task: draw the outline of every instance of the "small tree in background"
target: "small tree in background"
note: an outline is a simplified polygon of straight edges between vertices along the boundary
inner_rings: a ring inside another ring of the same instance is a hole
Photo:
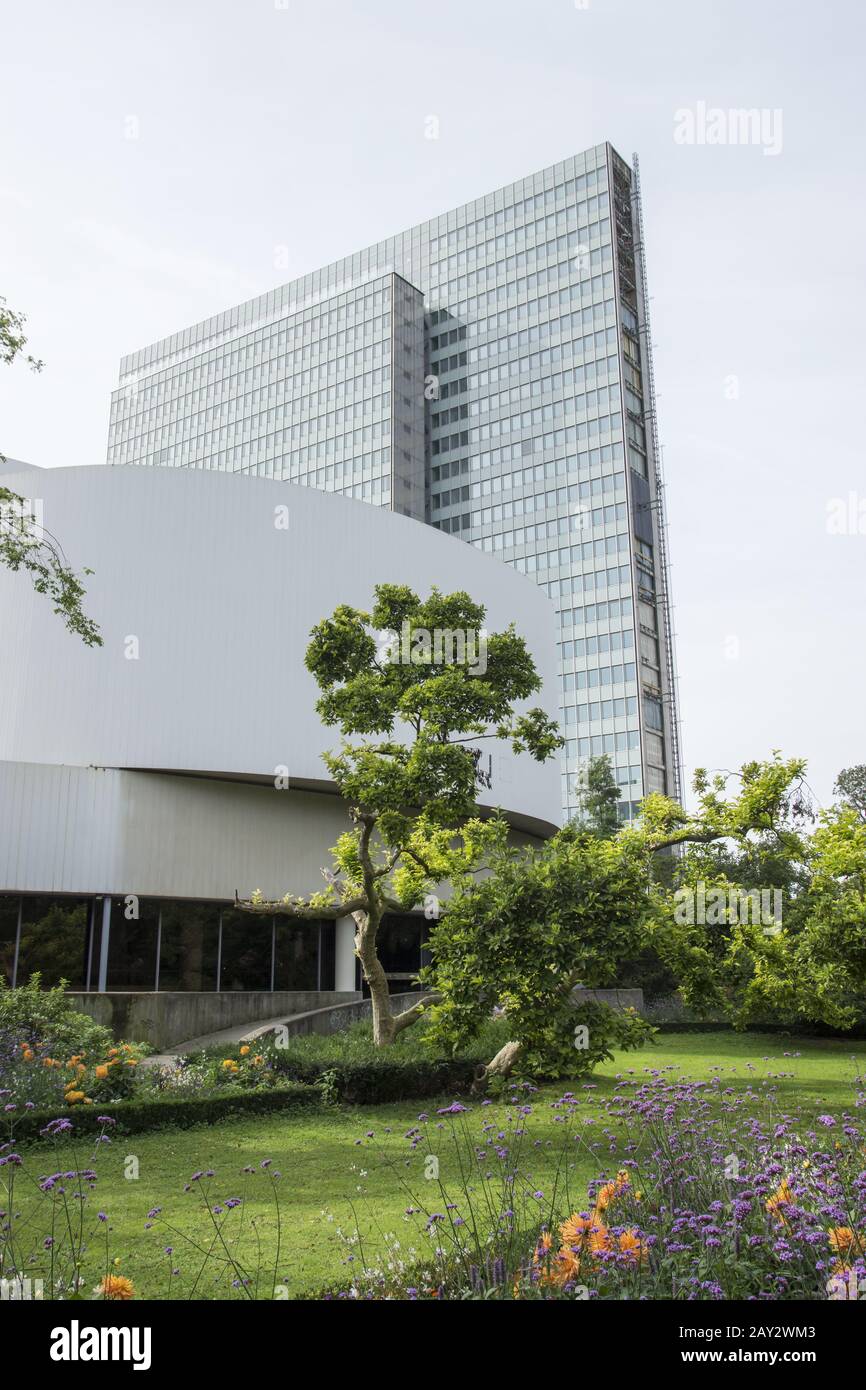
[[[237,905],[245,911],[311,920],[351,916],[355,924],[355,950],[371,995],[375,1043],[387,1046],[424,1011],[424,999],[396,1016],[391,1012],[388,982],[377,951],[378,932],[384,913],[412,909],[429,897],[428,915],[438,917],[437,885],[477,872],[487,855],[503,845],[508,826],[498,817],[482,823],[477,814],[479,744],[483,740],[506,740],[514,751],[544,762],[562,743],[557,726],[540,707],[516,714],[514,706],[539,690],[541,682],[525,642],[511,626],[499,634],[484,631],[485,609],[462,591],[443,596],[435,587],[425,601],[406,586],[376,585],[374,608],[368,613],[343,605],[313,630],[305,661],[323,693],[315,706],[324,724],[338,727],[344,738],[339,752],[325,754],[326,765],[349,810],[353,827],[336,842],[324,892],[266,902],[259,893]]]
[[[617,809],[622,796],[614,775],[609,756],[605,754],[590,759],[579,775],[578,789],[579,821],[581,826],[599,838],[607,839],[616,834],[621,826]]]
[[[56,539],[34,524],[28,513],[25,499],[0,485],[0,564],[13,572],[24,571],[30,576],[34,589],[52,600],[56,614],[62,618],[68,630],[81,638],[86,645],[103,645],[98,627],[83,611],[85,590],[80,577],[69,566]],[[0,362],[12,366],[19,357],[35,372],[42,371],[43,362],[24,352],[28,340],[24,331],[25,316],[9,308],[4,297],[0,295]],[[81,573],[88,575],[93,572],[85,568]],[[0,454],[0,465],[7,460]]]
[[[860,820],[866,823],[866,764],[861,764],[842,770],[836,780],[833,791],[842,798],[844,803],[854,810]]]

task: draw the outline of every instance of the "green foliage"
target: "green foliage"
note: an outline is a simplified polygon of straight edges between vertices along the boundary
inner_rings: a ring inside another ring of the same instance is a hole
[[[484,631],[485,609],[462,591],[443,596],[435,587],[425,601],[404,585],[376,585],[374,606],[369,613],[343,605],[313,630],[305,661],[323,693],[315,706],[325,724],[339,726],[345,740],[340,751],[325,760],[347,802],[380,817],[380,832],[386,843],[400,843],[410,834],[419,809],[430,827],[454,828],[474,815],[477,794],[475,764],[466,747],[474,739],[494,736],[509,740],[513,749],[543,761],[562,745],[557,726],[539,707],[517,715],[512,706],[537,692],[541,683],[527,646],[511,625],[503,634]],[[426,641],[426,634],[470,633],[477,660],[449,660],[447,648]],[[347,742],[356,735],[381,735],[381,742]],[[408,740],[394,737],[399,732],[412,735]]]
[[[591,758],[581,774],[578,790],[579,818],[581,826],[601,838],[610,838],[617,833],[620,827],[618,806],[621,796],[619,787],[614,776],[609,755]]]
[[[24,328],[27,316],[10,308],[4,296],[0,295],[0,363],[11,366],[20,356],[33,371],[40,372],[44,364],[39,360],[23,352],[28,340]]]
[[[103,644],[98,627],[84,612],[83,601],[86,592],[80,576],[69,567],[58,542],[48,534],[37,532],[27,519],[24,498],[0,486],[0,564],[13,572],[23,571],[29,574],[34,589],[49,598],[68,630],[90,646]],[[12,366],[19,357],[34,371],[41,371],[43,363],[23,351],[28,340],[24,331],[25,315],[9,308],[4,296],[0,296],[0,363]],[[82,573],[89,576],[93,571],[85,568]],[[6,461],[0,454],[0,464]]]
[[[664,844],[682,846],[664,911],[654,917],[650,934],[653,948],[675,975],[686,1007],[700,1014],[729,1018],[739,1027],[770,1020],[793,1025],[810,1021],[836,1028],[850,1027],[859,1016],[866,987],[866,826],[854,805],[846,803],[822,815],[813,833],[810,828],[814,816],[804,788],[805,763],[799,759],[782,760],[777,753],[769,761],[745,764],[733,795],[728,792],[729,775],[696,774],[699,811],[689,815],[664,798],[650,797],[642,805],[641,824],[623,833],[643,839],[650,852]],[[711,891],[727,895],[728,909],[703,921],[678,919],[675,894],[700,890],[709,898]],[[742,910],[742,895],[763,890],[780,892],[781,921],[769,923]]]
[[[519,1071],[526,1074],[573,1075],[588,1070],[609,1053],[610,1046],[638,1046],[651,1030],[640,1020],[593,1003],[575,1007],[570,995],[574,987],[600,988],[616,984],[619,962],[637,951],[655,906],[642,848],[635,839],[602,840],[571,825],[539,849],[527,849],[518,854],[500,851],[487,878],[460,885],[430,942],[432,963],[425,975],[443,997],[430,1008],[432,1041],[453,1050],[467,1046],[495,1005],[503,1010],[509,1039],[520,1045]],[[579,1034],[581,1024],[589,1029],[587,1038]]]
[[[860,819],[866,823],[866,764],[860,764],[843,770],[839,775],[834,786],[834,791],[842,798],[844,803],[855,810]]]
[[[51,989],[42,989],[40,973],[34,972],[27,984],[11,988],[0,974],[0,1028],[14,1033],[34,1047],[41,1042],[47,1055],[65,1058],[74,1053],[101,1055],[112,1046],[111,1033],[107,1028],[74,1008],[73,1002],[65,992],[66,981]]]
[[[259,1075],[259,1085],[281,1085],[286,1079],[318,1086],[325,1103],[371,1104],[465,1092],[473,1081],[476,1067],[507,1040],[502,1023],[487,1022],[460,1057],[437,1055],[424,1014],[417,1027],[404,1031],[393,1048],[384,1050],[375,1045],[369,1023],[361,1022],[334,1034],[290,1037],[283,1046],[262,1037],[254,1046],[265,1063]],[[238,1080],[222,1068],[224,1059],[237,1056],[237,1050],[223,1047],[190,1057],[179,1078],[181,1085],[189,1071],[201,1071],[209,1085],[236,1085]]]
[[[502,849],[508,828],[503,819],[481,820],[477,815],[477,760],[471,744],[482,738],[508,739],[513,750],[543,762],[563,743],[556,725],[539,707],[518,714],[513,707],[539,689],[541,683],[525,641],[510,627],[502,634],[484,630],[485,609],[462,591],[444,596],[435,587],[426,601],[404,585],[376,585],[374,607],[369,614],[343,605],[313,629],[305,660],[323,693],[315,706],[324,723],[339,726],[344,739],[339,752],[324,755],[326,764],[349,809],[353,826],[335,845],[328,889],[306,898],[287,896],[272,904],[257,893],[238,907],[252,912],[276,912],[302,918],[353,916],[356,926],[355,949],[371,993],[375,1044],[385,1046],[419,1017],[419,1006],[391,1015],[387,981],[377,953],[377,928],[386,912],[410,910],[445,882],[458,882],[481,868],[487,856]]]

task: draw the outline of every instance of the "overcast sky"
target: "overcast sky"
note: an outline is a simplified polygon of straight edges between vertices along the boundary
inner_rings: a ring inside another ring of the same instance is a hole
[[[380,0],[44,0],[36,6],[2,0],[3,120],[0,136],[0,293],[29,316],[30,347],[46,364],[38,377],[20,367],[0,372],[0,449],[43,467],[104,462],[109,401],[121,354],[605,139],[641,159],[660,420],[667,479],[686,767],[732,767],[775,748],[809,757],[811,785],[825,803],[840,767],[864,761],[866,466],[857,402],[862,391],[864,329],[864,19],[856,0],[807,5],[780,0]],[[743,108],[764,112],[755,140],[740,144],[737,124],[711,115]]]

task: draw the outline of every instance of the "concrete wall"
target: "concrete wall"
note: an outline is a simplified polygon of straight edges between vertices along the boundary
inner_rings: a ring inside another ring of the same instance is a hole
[[[160,1050],[191,1038],[249,1022],[252,1027],[256,1021],[302,1013],[329,1005],[354,1002],[361,997],[356,993],[318,991],[278,992],[215,992],[69,993],[75,1008],[109,1027],[116,1039],[148,1042]]]
[[[310,1035],[328,1035],[344,1030],[356,1022],[369,1019],[372,1014],[372,1003],[369,999],[357,999],[352,1002],[320,1007],[287,1019],[284,1025],[288,1036]],[[397,1012],[409,1007],[419,999],[419,993],[390,995],[392,1011]],[[271,1029],[257,1030],[253,1028],[248,1036],[262,1036]]]
[[[631,1007],[639,1013],[644,1012],[644,1003],[643,992],[642,988],[606,989],[599,989],[595,990],[578,987],[572,991],[572,998],[577,1005],[585,1000],[593,1000],[607,1005],[612,1008],[625,1011]]]

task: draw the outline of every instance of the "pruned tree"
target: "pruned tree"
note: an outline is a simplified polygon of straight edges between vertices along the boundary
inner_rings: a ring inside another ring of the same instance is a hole
[[[259,892],[236,904],[244,911],[307,920],[353,918],[355,951],[372,999],[374,1042],[386,1047],[425,1010],[425,999],[396,1015],[392,1013],[387,978],[378,954],[378,935],[383,916],[390,911],[406,911],[428,901],[426,911],[433,920],[439,915],[438,885],[477,873],[490,853],[502,845],[508,828],[500,818],[484,820],[478,816],[479,742],[500,739],[539,762],[549,758],[562,743],[557,724],[540,708],[516,709],[542,685],[527,645],[512,626],[500,634],[485,631],[486,610],[463,591],[445,595],[434,589],[425,601],[405,585],[376,585],[374,606],[369,613],[343,605],[313,629],[305,663],[323,692],[315,705],[324,724],[338,727],[344,739],[339,750],[325,755],[326,765],[349,810],[352,825],[332,849],[333,867],[326,871],[327,886],[321,893],[266,901]]]

